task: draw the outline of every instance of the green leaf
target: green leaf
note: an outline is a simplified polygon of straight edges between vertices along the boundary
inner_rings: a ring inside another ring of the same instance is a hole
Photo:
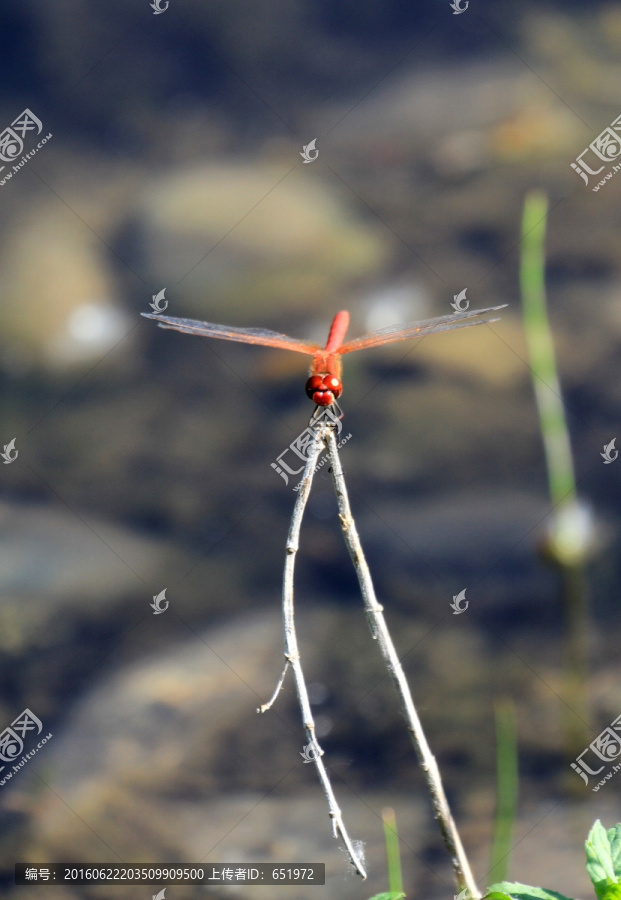
[[[619,835],[617,829],[613,827],[608,833],[599,819],[592,827],[585,845],[587,859],[586,868],[595,890],[598,900],[604,900],[608,888],[618,883],[618,879],[615,870],[615,864],[619,865]]]
[[[497,892],[499,891],[494,891],[485,895],[484,900],[511,900],[508,894]]]
[[[402,900],[407,896],[403,893],[387,892],[383,892],[385,893],[378,894],[368,900]]]
[[[603,896],[603,900],[621,900],[621,885],[614,885],[607,888]]]
[[[572,900],[560,893],[539,887],[529,886],[518,883],[501,882],[490,886],[486,898],[495,893],[502,895],[508,895],[511,900]]]
[[[621,881],[621,824],[617,824],[607,831],[607,835],[611,851],[611,855],[614,873],[617,881]]]

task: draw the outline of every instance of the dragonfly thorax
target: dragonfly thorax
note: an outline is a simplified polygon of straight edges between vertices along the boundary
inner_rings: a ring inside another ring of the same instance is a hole
[[[334,375],[328,373],[312,375],[306,382],[306,394],[315,403],[320,406],[325,407],[332,405],[342,394],[342,384],[339,378]]]

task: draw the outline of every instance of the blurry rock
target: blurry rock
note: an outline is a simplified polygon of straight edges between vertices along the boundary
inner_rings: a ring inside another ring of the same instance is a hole
[[[337,146],[343,149],[353,142],[359,153],[380,134],[397,142],[409,139],[410,156],[417,155],[424,147],[426,156],[433,158],[440,141],[450,134],[478,131],[503,118],[514,109],[520,94],[530,83],[531,76],[520,63],[506,59],[501,61],[479,60],[460,65],[450,64],[417,72],[405,70],[386,80],[346,117],[333,136]],[[336,118],[340,111],[336,110],[331,114]]]
[[[131,629],[136,622],[151,616],[152,584],[166,584],[175,569],[183,573],[194,567],[197,561],[163,542],[142,536],[82,511],[44,505],[21,505],[0,503],[0,650],[6,663],[0,675],[1,694],[0,715],[7,723],[27,705],[45,720],[62,715],[73,695],[84,689],[101,665],[109,665],[108,653],[131,645],[139,653],[140,636]],[[174,594],[176,605],[183,606],[180,588]],[[184,605],[183,613],[192,621],[192,610]],[[176,633],[168,624],[169,640]]]
[[[205,315],[205,292],[209,291],[209,308],[243,308],[264,302],[272,309],[284,304],[289,311],[334,291],[339,283],[377,271],[387,258],[387,241],[380,226],[362,221],[353,211],[357,202],[352,196],[338,194],[319,168],[306,173],[298,157],[298,150],[292,146],[285,163],[227,163],[183,169],[151,183],[145,194],[143,208],[151,272],[164,281],[173,271],[184,280],[182,289],[191,309]]]
[[[0,364],[5,357],[8,368],[23,371],[33,365],[64,369],[71,366],[100,360],[105,353],[119,342],[130,329],[131,323],[116,304],[114,281],[99,240],[79,219],[73,211],[56,202],[37,202],[20,212],[21,221],[6,238],[0,253],[0,283],[3,323]]]
[[[418,366],[422,364],[428,368],[432,377],[447,375],[457,381],[461,378],[490,387],[506,390],[519,385],[527,378],[528,370],[525,362],[526,354],[521,325],[509,307],[488,315],[500,320],[488,325],[481,325],[453,334],[430,335],[418,342],[391,349],[391,359],[404,350],[410,350],[404,360],[405,365]],[[445,310],[437,310],[437,314],[453,312],[448,301],[452,296],[448,291]],[[470,303],[470,309],[486,306],[486,302],[475,301]]]
[[[435,167],[442,176],[461,176],[484,169],[489,163],[490,155],[485,134],[482,130],[470,129],[466,129],[450,134],[442,140],[438,147],[435,159]]]
[[[383,558],[400,567],[407,565],[411,574],[425,575],[441,572],[444,579],[458,577],[466,583],[486,571],[496,579],[506,580],[507,590],[505,605],[510,595],[512,604],[525,603],[524,595],[534,591],[540,578],[535,551],[536,536],[544,528],[541,524],[549,508],[546,497],[506,488],[490,493],[464,488],[428,502],[421,498],[411,505],[403,502],[403,497],[391,504],[374,505],[374,511],[363,518],[365,531]],[[488,586],[477,602],[477,606],[495,607],[497,599]]]
[[[420,320],[429,313],[429,295],[424,282],[411,278],[406,281],[387,283],[369,292],[363,300],[361,305],[367,310],[363,320],[365,333],[382,329],[396,324]]]
[[[392,147],[402,159],[404,146],[411,161],[427,160],[440,175],[458,177],[488,169],[491,160],[512,161],[544,156],[555,158],[568,152],[574,140],[579,140],[584,133],[580,120],[543,85],[533,85],[531,72],[520,61],[505,59],[501,61],[484,59],[415,72],[406,71],[379,86],[343,120],[333,138],[335,147],[345,155],[354,154],[356,159],[368,157],[383,166],[399,165],[399,159],[391,160],[386,152]],[[381,160],[375,152],[379,134],[385,151]],[[343,109],[330,113],[336,118],[343,115]]]
[[[282,635],[279,611],[246,617],[201,632],[170,652],[131,664],[102,681],[76,708],[63,734],[55,735],[36,769],[41,777],[28,786],[28,776],[12,786],[8,806],[32,816],[25,857],[40,860],[129,861],[326,861],[329,877],[346,889],[339,896],[358,896],[357,881],[347,878],[348,865],[333,838],[323,794],[312,766],[303,765],[300,755],[304,739],[290,674],[273,710],[258,716],[255,708],[271,694],[282,664]],[[371,842],[368,853],[375,877],[383,877],[383,838],[379,810],[394,797],[365,794],[364,801],[347,766],[332,752],[326,764],[334,766],[335,788],[354,837]],[[310,675],[327,649],[321,639],[331,626],[322,609],[298,617],[305,671]],[[401,835],[425,834],[426,807],[413,799],[400,811]]]
[[[557,100],[542,88],[540,96],[531,94],[527,99],[522,100],[517,108],[495,125],[488,138],[491,155],[497,160],[505,162],[522,162],[532,159],[555,159],[562,153],[570,154],[576,138],[576,117],[563,107],[559,107]]]
[[[135,533],[90,516],[86,525],[85,517],[53,506],[8,504],[0,503],[0,590],[35,603],[45,597],[45,606],[41,608],[40,615],[45,609],[51,614],[60,609],[82,604],[88,591],[89,609],[106,603],[141,585],[142,577],[151,578],[164,564],[167,558],[162,553],[162,543],[141,537]],[[39,621],[45,632],[46,622]]]

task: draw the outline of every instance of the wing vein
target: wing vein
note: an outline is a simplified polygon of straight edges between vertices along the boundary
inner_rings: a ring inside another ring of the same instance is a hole
[[[451,314],[413,323],[406,323],[389,326],[383,329],[360,336],[343,344],[336,352],[341,355],[358,350],[406,340],[424,336],[428,334],[488,323],[497,320],[496,318],[471,321],[474,317],[486,314],[506,307],[507,303],[502,305],[483,309]]]
[[[320,346],[298,340],[285,334],[261,328],[241,328],[210,323],[192,319],[164,316],[157,314],[140,313],[145,317],[157,321],[160,327],[181,332],[237,342],[280,348],[303,353],[307,355],[313,355],[320,350]]]

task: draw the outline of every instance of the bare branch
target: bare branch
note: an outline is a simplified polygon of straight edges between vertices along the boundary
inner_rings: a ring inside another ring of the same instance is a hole
[[[283,671],[272,696],[269,701],[258,708],[256,713],[263,713],[269,710],[274,703],[283,685],[290,663],[287,659]]]
[[[383,608],[377,601],[370,573],[352,515],[333,429],[328,428],[321,435],[329,454],[333,481],[337,497],[341,525],[345,541],[358,577],[366,613],[373,639],[377,641],[391,677],[396,687],[411,738],[430,793],[435,817],[438,823],[446,846],[451,856],[458,892],[467,889],[469,896],[475,900],[481,898],[446,798],[437,763],[430,749],[417,713],[405,675],[388,630],[383,614]]]
[[[281,687],[288,665],[292,667],[304,726],[314,762],[327,799],[334,837],[340,836],[346,848],[353,866],[359,875],[365,880],[366,872],[359,855],[355,849],[344,825],[341,811],[338,805],[322,758],[323,752],[316,739],[315,726],[301,663],[294,621],[294,569],[302,520],[312,483],[315,468],[326,430],[330,431],[330,426],[322,426],[317,432],[315,440],[307,462],[294,508],[286,545],[286,555],[283,580],[283,621],[286,665],[281,680],[272,699],[267,706],[271,705]]]

